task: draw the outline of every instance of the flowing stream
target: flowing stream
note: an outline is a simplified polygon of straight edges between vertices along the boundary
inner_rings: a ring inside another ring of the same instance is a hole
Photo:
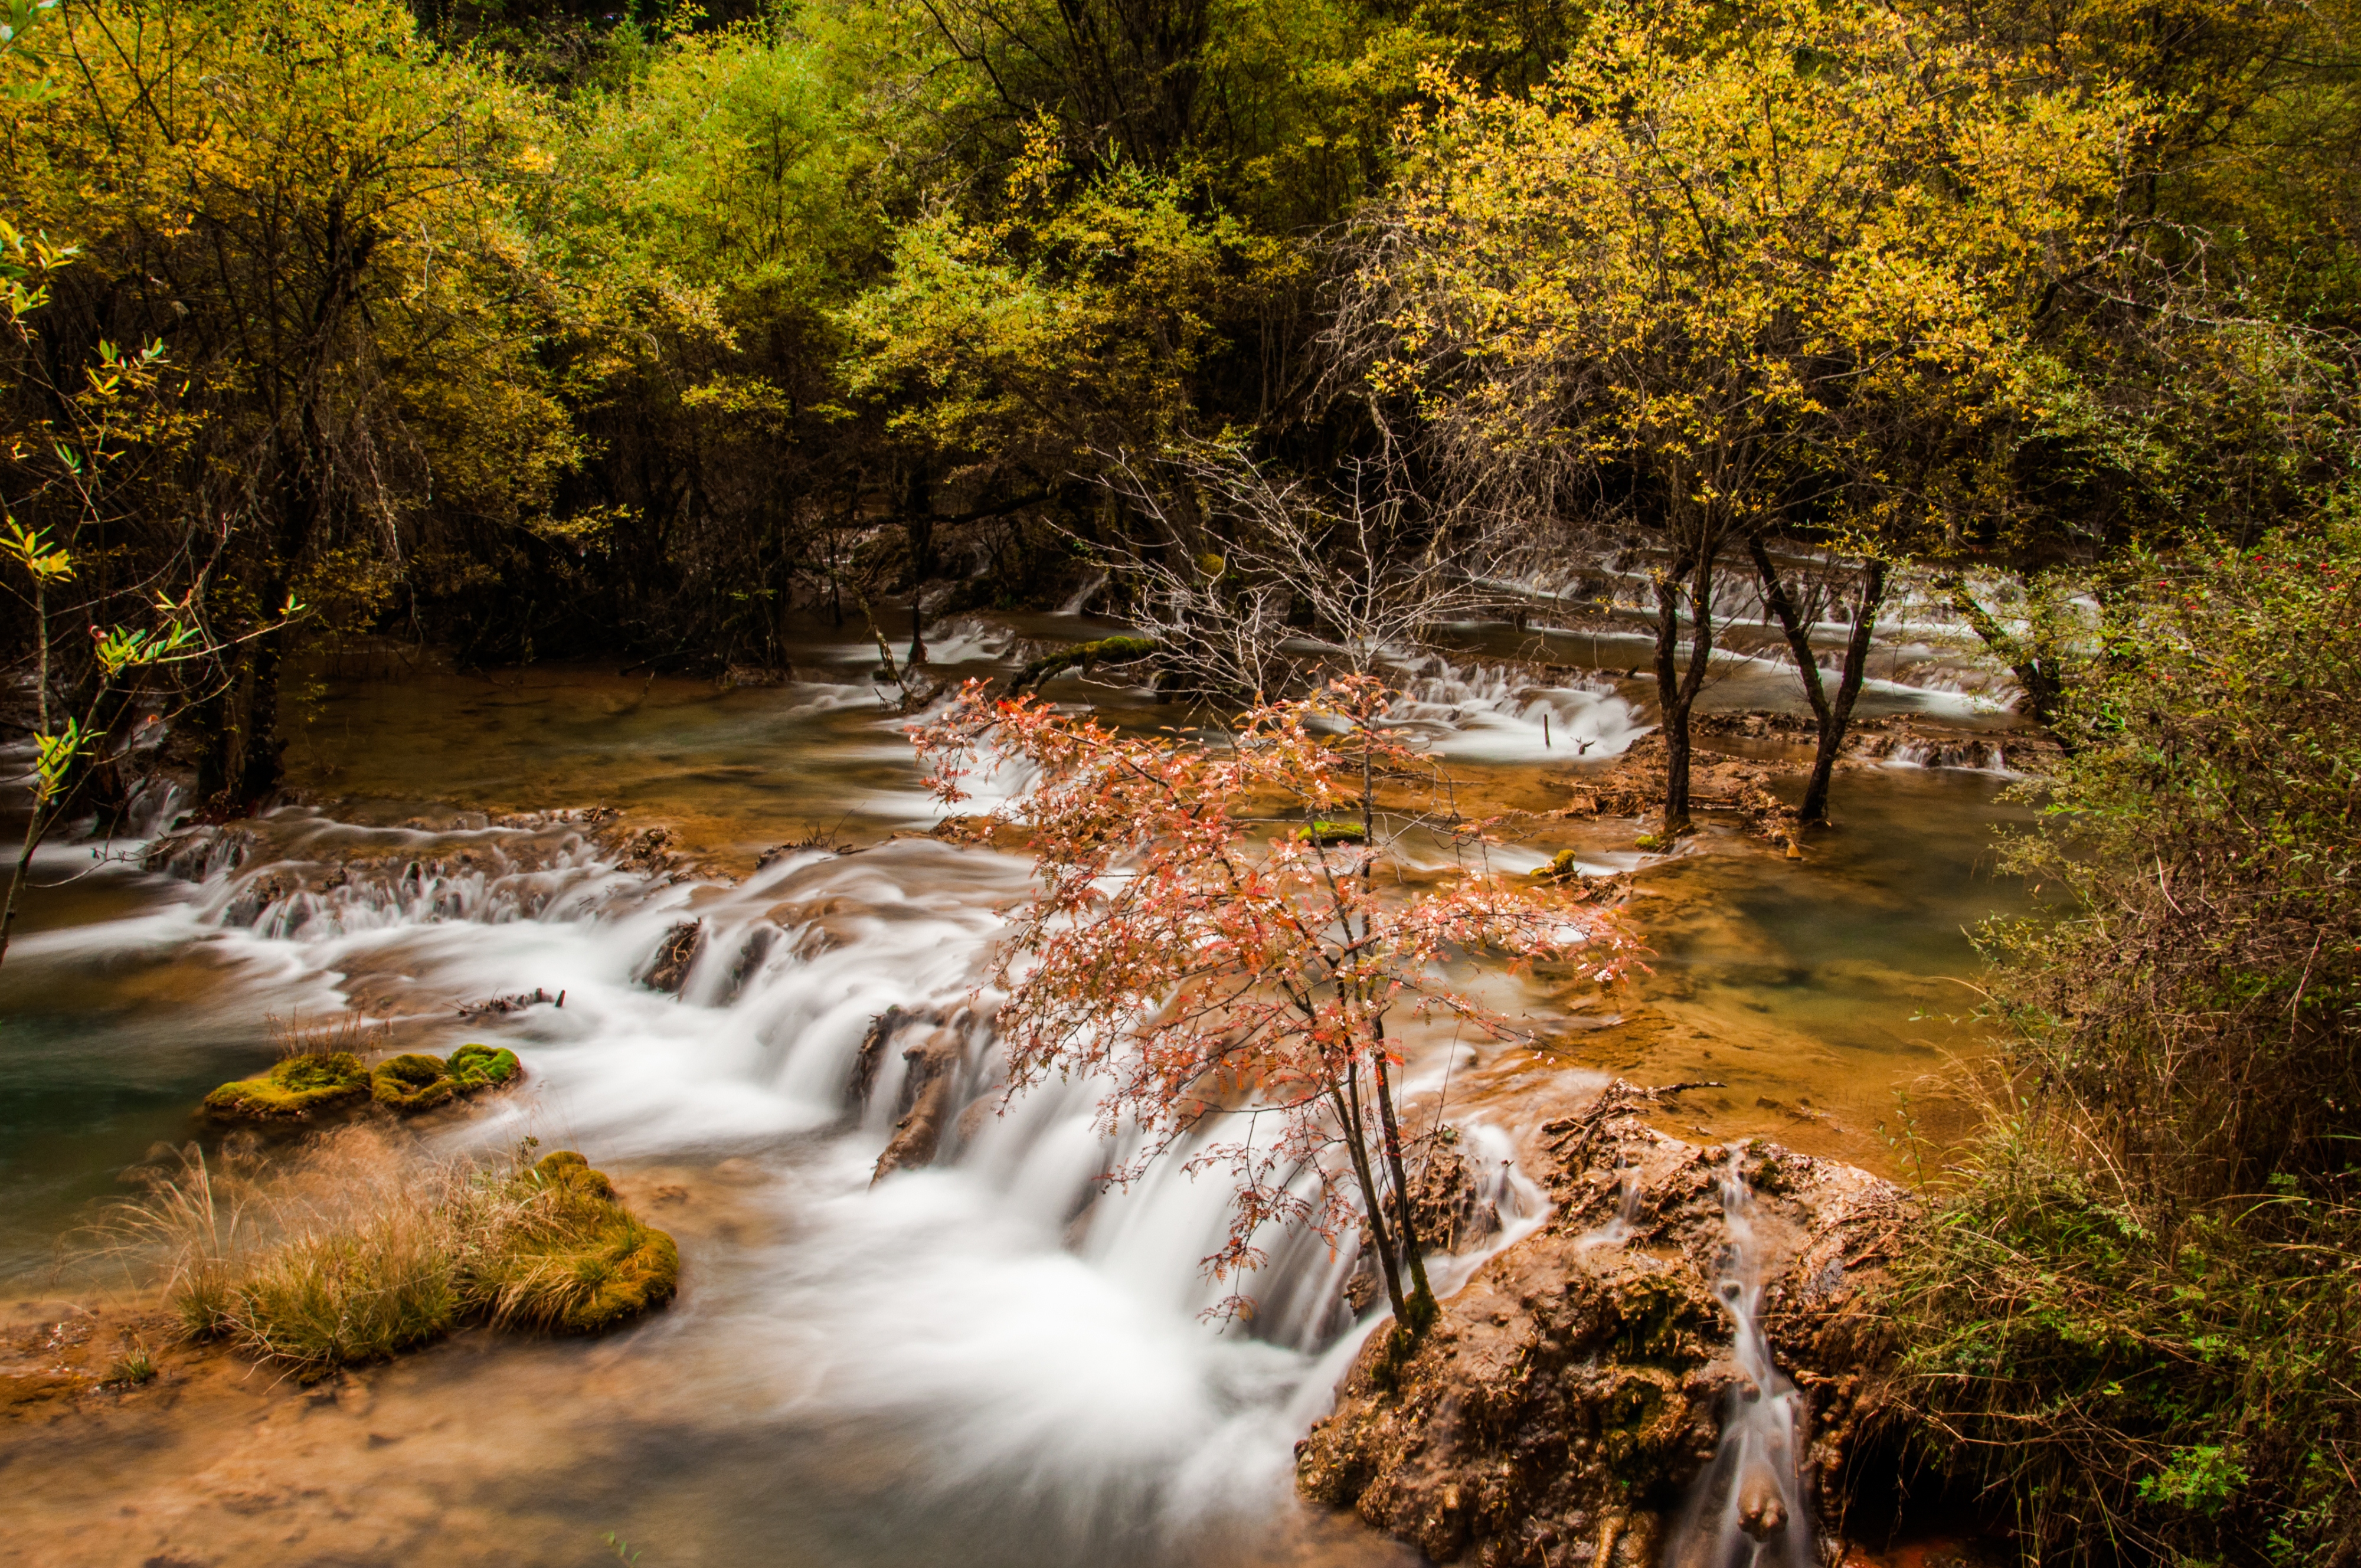
[[[636,1330],[593,1343],[460,1338],[272,1415],[258,1382],[252,1409],[93,1424],[9,1465],[17,1528],[38,1561],[598,1563],[611,1530],[649,1564],[1407,1565],[1415,1554],[1292,1499],[1290,1451],[1359,1342],[1339,1293],[1351,1261],[1301,1235],[1275,1245],[1250,1326],[1201,1317],[1226,1290],[1199,1271],[1226,1225],[1226,1187],[1166,1164],[1127,1191],[1098,1191],[1112,1150],[1093,1130],[1087,1085],[1049,1086],[994,1111],[983,1067],[935,1166],[871,1184],[904,1064],[890,1051],[864,1109],[847,1098],[862,1035],[887,1006],[954,1008],[972,988],[1022,861],[938,843],[898,719],[880,713],[857,644],[820,639],[788,685],[741,690],[575,669],[473,677],[430,670],[330,679],[290,753],[299,782],[322,801],[194,843],[159,870],[59,842],[0,977],[0,1288],[24,1302],[52,1293],[61,1242],[152,1145],[188,1138],[203,1091],[267,1063],[266,1014],[391,1019],[404,1048],[446,1050],[472,1038],[518,1048],[531,1083],[437,1135],[456,1145],[579,1146],[681,1244],[687,1272],[680,1302]],[[1476,977],[1554,1028],[1546,1048],[1417,1037],[1410,1091],[1459,1123],[1511,1241],[1542,1218],[1540,1190],[1516,1169],[1544,1102],[1619,1070],[1652,1081],[1711,1074],[1731,1087],[1699,1111],[1722,1136],[1755,1134],[1889,1168],[1892,1096],[1961,1042],[1928,999],[1971,963],[1960,925],[2003,902],[1979,868],[1996,781],[1901,769],[1846,777],[1850,827],[1809,867],[1712,844],[1645,877],[1633,909],[1654,946],[1653,971],[1614,1012],[1576,1007],[1534,982]],[[1644,727],[1612,670],[1538,693],[1481,668],[1422,672],[1414,717],[1498,807],[1551,805],[1550,770],[1618,752]],[[579,813],[601,806],[671,828],[670,845],[734,876],[636,859]],[[701,921],[699,954],[677,998],[640,983],[667,931]],[[1009,653],[1006,629],[947,630],[935,654],[981,671]],[[1583,825],[1585,856],[1602,868],[1639,864],[1628,823]],[[563,999],[464,1022],[460,1007],[535,991]],[[97,1509],[121,1549],[93,1550],[82,1530]],[[1437,1270],[1446,1288],[1481,1258],[1472,1253]]]
[[[1719,1187],[1728,1235],[1714,1288],[1730,1320],[1733,1354],[1739,1375],[1727,1398],[1719,1449],[1701,1477],[1667,1561],[1676,1568],[1811,1568],[1817,1559],[1816,1532],[1798,1464],[1808,1437],[1805,1398],[1774,1363],[1759,1319],[1763,1262],[1752,1219],[1752,1194],[1734,1149]]]

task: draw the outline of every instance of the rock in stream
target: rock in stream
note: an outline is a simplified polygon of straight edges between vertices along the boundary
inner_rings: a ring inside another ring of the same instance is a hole
[[[1720,1189],[1733,1149],[1684,1144],[1640,1120],[1650,1093],[1617,1082],[1584,1113],[1546,1126],[1555,1160],[1547,1176],[1558,1211],[1548,1225],[1487,1261],[1405,1356],[1383,1331],[1372,1335],[1341,1382],[1335,1409],[1297,1447],[1297,1485],[1311,1499],[1346,1508],[1440,1562],[1549,1567],[1652,1568],[1721,1442],[1720,1415],[1741,1376],[1733,1358],[1731,1322],[1713,1292],[1728,1238]],[[1855,1428],[1861,1382],[1851,1366],[1866,1336],[1860,1295],[1897,1236],[1906,1202],[1900,1190],[1857,1168],[1755,1141],[1734,1151],[1754,1194],[1752,1223],[1762,1256],[1762,1315],[1775,1358],[1812,1407],[1802,1486],[1836,1474]]]

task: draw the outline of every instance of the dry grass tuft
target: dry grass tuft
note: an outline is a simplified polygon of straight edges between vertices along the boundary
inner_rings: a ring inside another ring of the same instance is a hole
[[[266,1170],[252,1139],[233,1140],[212,1160],[193,1144],[148,1168],[143,1196],[117,1205],[102,1228],[110,1251],[144,1258],[162,1271],[169,1301],[190,1338],[218,1338],[307,1377],[389,1356],[436,1339],[464,1321],[567,1332],[599,1332],[669,1300],[677,1280],[678,1257],[671,1237],[639,1222],[615,1197],[608,1180],[570,1150],[533,1162],[530,1143],[497,1167],[427,1155],[414,1141],[379,1126],[356,1125],[321,1135],[291,1160]]]
[[[307,1024],[300,1012],[285,1015],[266,1014],[266,1025],[279,1058],[323,1057],[346,1053],[364,1058],[393,1047],[393,1029],[390,1023],[374,1023],[355,1014],[343,1014],[321,1024]]]

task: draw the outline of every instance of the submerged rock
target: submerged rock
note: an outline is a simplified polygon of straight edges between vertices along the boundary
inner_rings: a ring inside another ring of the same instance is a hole
[[[208,1114],[221,1118],[267,1120],[306,1120],[326,1111],[351,1108],[369,1100],[371,1076],[357,1056],[348,1052],[295,1055],[277,1062],[261,1077],[225,1083],[207,1095],[203,1107]]]
[[[1719,1446],[1724,1397],[1738,1380],[1730,1322],[1712,1288],[1727,1237],[1719,1187],[1733,1151],[1691,1146],[1654,1131],[1635,1116],[1650,1094],[1616,1083],[1585,1114],[1546,1126],[1558,1158],[1548,1178],[1559,1210],[1550,1224],[1487,1262],[1406,1354],[1386,1333],[1373,1335],[1345,1376],[1334,1409],[1297,1447],[1297,1486],[1310,1499],[1346,1508],[1441,1562],[1653,1568],[1670,1528]],[[1904,1211],[1900,1190],[1858,1169],[1756,1142],[1736,1152],[1755,1195],[1754,1228],[1764,1255],[1763,1319],[1779,1362],[1815,1406],[1805,1482],[1834,1475],[1853,1429],[1858,1379],[1851,1375],[1866,1321],[1854,1311],[1858,1289],[1892,1244]],[[1786,1526],[1771,1503],[1747,1497],[1748,1522],[1768,1534]]]
[[[902,1097],[905,1113],[896,1122],[895,1134],[879,1157],[873,1175],[873,1182],[898,1169],[923,1167],[932,1162],[956,1103],[967,1044],[961,1018],[957,1018],[931,1030],[920,1043],[902,1052],[906,1065]]]
[[[668,929],[645,975],[643,982],[654,991],[677,994],[685,984],[701,946],[702,919],[677,924]]]

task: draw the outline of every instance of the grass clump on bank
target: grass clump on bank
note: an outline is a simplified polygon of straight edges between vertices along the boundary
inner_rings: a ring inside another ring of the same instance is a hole
[[[308,1376],[395,1355],[471,1322],[562,1332],[602,1332],[663,1305],[675,1291],[680,1263],[671,1236],[640,1223],[580,1155],[565,1150],[533,1162],[529,1146],[496,1167],[429,1158],[379,1129],[355,1125],[324,1136],[288,1165],[267,1170],[252,1145],[233,1146],[213,1161],[192,1146],[149,1178],[147,1196],[120,1207],[111,1229],[118,1241],[166,1257],[168,1300],[190,1337],[217,1339]]]
[[[1894,1302],[1902,1394],[1940,1462],[2005,1498],[2031,1557],[2050,1563],[2353,1563],[2361,1557],[2361,535],[2340,515],[2317,534],[2172,569],[2152,565],[2137,600],[2121,606],[2100,666],[2073,700],[2070,754],[2050,784],[2048,817],[2011,856],[2063,909],[1991,933],[2006,1069],[1983,1140],[1934,1196],[1921,1246],[1904,1252]]]
[[[477,1249],[467,1287],[471,1305],[494,1322],[566,1332],[598,1332],[664,1304],[676,1289],[679,1259],[672,1237],[638,1221],[617,1199],[609,1179],[574,1151],[558,1151],[493,1181],[484,1189],[494,1229],[486,1245]]]

